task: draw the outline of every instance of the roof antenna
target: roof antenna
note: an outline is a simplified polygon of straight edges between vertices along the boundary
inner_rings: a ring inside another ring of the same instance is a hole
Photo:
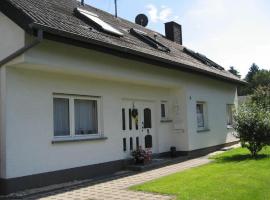
[[[117,0],[114,0],[115,6],[115,17],[117,18],[118,17],[117,14]]]

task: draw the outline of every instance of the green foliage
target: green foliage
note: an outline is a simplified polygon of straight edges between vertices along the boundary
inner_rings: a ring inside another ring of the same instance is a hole
[[[257,71],[258,73],[260,69],[259,68],[255,63],[253,63],[250,68],[248,73],[245,78],[245,82],[246,81],[250,83],[253,79],[253,78],[257,73]]]
[[[261,107],[262,109],[267,110],[269,111],[270,109],[270,82],[268,86],[260,86],[257,88],[256,88],[254,92],[251,96],[251,102],[252,102]]]
[[[234,129],[238,132],[234,135],[240,139],[242,146],[249,149],[253,157],[256,157],[258,153],[262,148],[270,143],[270,86],[259,86],[254,92],[251,96],[250,100],[239,107],[238,111],[234,115]]]
[[[238,77],[241,78],[241,76],[238,70],[236,70],[232,65],[228,71]]]
[[[269,86],[270,84],[270,70],[260,70],[258,66],[254,63],[253,63],[249,70],[249,71],[244,80],[248,82],[248,85],[239,87],[238,90],[238,94],[241,96],[245,95],[249,95],[253,93],[256,88],[260,86]]]
[[[240,139],[242,147],[246,147],[251,153],[252,157],[256,157],[261,149],[265,146],[269,144],[270,138],[270,111],[264,109],[259,105],[253,102],[249,102],[240,106],[238,110],[234,115],[234,122],[233,126],[236,131],[235,136]]]

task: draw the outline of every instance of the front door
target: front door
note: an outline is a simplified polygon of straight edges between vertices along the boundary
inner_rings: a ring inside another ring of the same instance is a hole
[[[123,150],[125,157],[129,157],[132,151],[140,146],[144,149],[148,148],[155,152],[156,147],[155,143],[154,126],[153,114],[154,110],[153,102],[124,100],[122,108],[122,136]]]

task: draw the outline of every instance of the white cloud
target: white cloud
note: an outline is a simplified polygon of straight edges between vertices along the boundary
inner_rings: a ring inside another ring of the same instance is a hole
[[[268,55],[270,51],[270,41],[269,37],[270,33],[270,28],[269,24],[270,16],[262,2],[264,1],[248,0],[196,0],[189,9],[181,18],[183,22],[184,38],[184,44],[192,48],[205,54],[225,67],[234,66],[239,69],[242,75],[244,76],[253,62],[257,63],[258,65],[267,69],[270,69],[270,60]]]
[[[169,18],[171,18],[173,13],[172,14],[172,9],[168,7],[163,5],[159,8],[156,6],[152,4],[147,5],[146,7],[148,11],[148,13],[150,17],[151,22],[155,23],[160,22],[158,21],[164,22],[168,21]]]

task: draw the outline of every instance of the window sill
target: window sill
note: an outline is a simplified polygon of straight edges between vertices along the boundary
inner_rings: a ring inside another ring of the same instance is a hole
[[[52,144],[61,143],[79,142],[86,141],[94,141],[103,140],[107,140],[108,138],[103,136],[87,137],[80,137],[76,136],[78,137],[73,137],[59,138],[55,138],[52,140]]]
[[[201,129],[197,130],[197,133],[208,132],[211,130],[207,128],[203,129]]]
[[[160,122],[163,123],[170,123],[174,121],[170,119],[169,119],[161,119]]]

